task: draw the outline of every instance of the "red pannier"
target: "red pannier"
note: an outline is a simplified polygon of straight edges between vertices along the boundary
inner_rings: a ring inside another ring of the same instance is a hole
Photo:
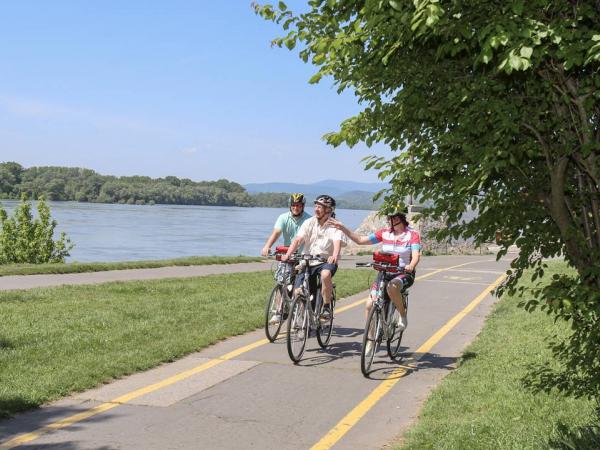
[[[376,263],[384,263],[396,266],[398,266],[399,262],[399,256],[398,254],[382,252],[380,251],[374,251],[373,254],[373,261]]]
[[[281,260],[281,256],[286,254],[287,252],[289,247],[287,246],[277,246],[275,249],[276,256],[276,260],[279,261]]]

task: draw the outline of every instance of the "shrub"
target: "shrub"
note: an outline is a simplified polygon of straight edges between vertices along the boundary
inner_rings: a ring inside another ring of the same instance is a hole
[[[35,264],[64,262],[73,246],[63,231],[58,240],[54,240],[54,232],[57,222],[51,218],[50,209],[42,197],[39,201],[37,207],[38,217],[34,219],[31,211],[32,205],[24,195],[21,202],[15,211],[12,217],[8,217],[6,212],[0,205],[0,264],[21,263],[31,263]]]

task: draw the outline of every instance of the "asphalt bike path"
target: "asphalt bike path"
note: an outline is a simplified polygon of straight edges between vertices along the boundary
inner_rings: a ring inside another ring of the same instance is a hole
[[[488,293],[500,280],[508,265],[507,261],[494,262],[494,256],[425,257],[419,268],[417,280],[410,293],[409,325],[404,335],[401,362],[391,362],[384,351],[377,354],[369,380],[360,373],[360,354],[364,324],[364,302],[366,292],[338,302],[330,348],[320,349],[314,337],[309,338],[301,364],[295,365],[288,358],[284,336],[271,344],[266,341],[262,330],[229,339],[183,359],[65,399],[0,423],[0,448],[81,449],[277,448],[290,449],[320,448],[353,449],[380,448],[397,438],[416,419],[420,407],[435,385],[453,368],[465,345],[477,335],[494,300]],[[376,273],[370,269],[364,269],[366,279]]]

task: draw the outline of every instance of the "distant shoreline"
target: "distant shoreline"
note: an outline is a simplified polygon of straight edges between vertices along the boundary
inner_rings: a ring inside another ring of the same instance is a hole
[[[95,202],[71,200],[46,200],[47,204],[58,203],[88,204],[101,205],[118,205],[139,207],[156,206],[186,206],[221,207],[244,208],[254,209],[256,208],[279,209],[287,209],[287,205],[283,206],[269,206],[247,205],[222,205],[190,204],[168,203],[146,203],[148,204],[136,203],[131,204],[129,203],[107,202]],[[377,210],[367,208],[360,208],[356,207],[352,208],[348,207],[339,207],[336,209],[341,210],[368,211],[373,212]],[[18,203],[21,199],[13,198],[6,198],[0,197],[0,207],[4,201],[9,201]],[[38,202],[35,198],[32,202]]]
[[[264,207],[287,207],[290,192],[305,192],[308,197],[312,197],[307,186],[293,185],[300,188],[293,191],[265,192],[250,192],[239,183],[223,179],[212,181],[194,181],[190,179],[171,176],[160,178],[153,178],[146,176],[122,176],[102,175],[90,169],[73,167],[34,167],[26,168],[15,162],[0,162],[0,171],[2,178],[0,185],[0,199],[13,199],[18,200],[24,195],[31,199],[45,198],[50,201],[71,201],[86,203],[152,205],[156,204],[171,205]],[[373,206],[373,192],[353,191],[334,194],[340,208],[368,210]],[[328,189],[335,191],[333,183]],[[291,189],[292,185],[284,185]],[[324,191],[329,190],[322,185]]]

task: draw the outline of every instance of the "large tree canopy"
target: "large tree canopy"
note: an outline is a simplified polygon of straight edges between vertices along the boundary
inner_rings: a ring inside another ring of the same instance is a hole
[[[367,165],[379,169],[382,178],[390,178],[392,188],[385,197],[394,203],[410,194],[433,205],[423,213],[437,218],[447,215],[449,226],[437,235],[471,237],[480,242],[489,241],[501,230],[503,253],[514,243],[520,248],[507,286],[513,290],[524,269],[534,267],[536,277],[543,274],[543,258],[562,255],[576,270],[576,276],[558,276],[527,305],[531,308],[538,304],[573,323],[574,332],[569,341],[554,348],[564,363],[561,373],[551,375],[560,387],[574,394],[594,396],[600,389],[600,332],[597,325],[600,314],[600,75],[600,1],[534,0],[491,1],[479,0],[311,0],[305,13],[294,14],[285,4],[254,6],[259,14],[282,25],[287,34],[273,43],[293,49],[298,45],[301,58],[319,67],[309,82],[316,83],[324,76],[333,80],[339,91],[352,90],[364,108],[358,115],[343,122],[339,130],[324,136],[330,144],[384,143],[397,151],[392,159],[372,158]],[[478,218],[466,223],[460,219],[468,209],[478,209]]]

